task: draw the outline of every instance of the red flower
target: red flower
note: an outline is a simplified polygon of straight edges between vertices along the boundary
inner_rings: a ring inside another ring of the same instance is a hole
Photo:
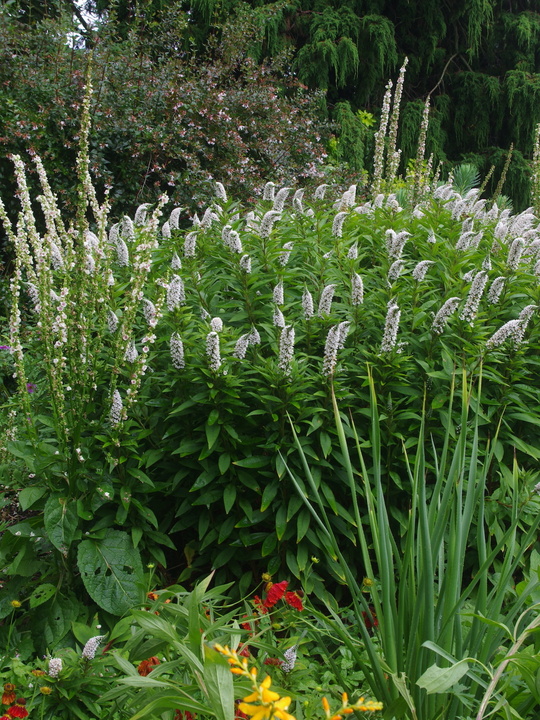
[[[302,611],[304,608],[302,601],[298,593],[291,591],[285,593],[284,598],[285,602],[292,607],[300,611]]]
[[[7,713],[11,718],[26,718],[29,713],[25,706],[27,701],[23,698],[18,698],[15,703],[12,707],[8,708]]]
[[[268,591],[266,598],[263,604],[267,608],[273,607],[283,596],[285,593],[288,585],[288,581],[284,581],[272,585]]]
[[[369,613],[362,611],[362,614],[365,625],[368,630],[378,627],[379,623],[376,615],[373,609],[371,607]]]
[[[242,650],[237,654],[244,657],[250,657],[251,655],[250,651],[248,646],[244,646]]]
[[[276,666],[280,666],[284,663],[281,659],[277,658],[266,658],[263,664],[266,665]]]
[[[253,602],[258,611],[262,614],[266,614],[267,613],[267,609],[258,595],[254,595]]]
[[[197,715],[192,713],[189,711],[176,710],[174,720],[196,720]]]
[[[148,676],[155,666],[159,665],[160,663],[159,659],[154,656],[142,661],[137,668],[137,672],[142,676]]]
[[[15,693],[16,685],[7,682],[4,686],[4,691],[1,698],[1,703],[6,705],[10,705],[14,702],[16,697]]]

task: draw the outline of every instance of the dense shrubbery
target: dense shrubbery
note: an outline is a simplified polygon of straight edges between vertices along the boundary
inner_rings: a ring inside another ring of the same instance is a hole
[[[159,51],[149,39],[146,43],[135,33],[120,41],[116,37],[114,27],[105,25],[95,40],[92,63],[95,91],[92,108],[91,165],[98,187],[110,186],[113,216],[145,201],[154,202],[165,189],[177,204],[197,207],[207,195],[213,179],[222,179],[244,201],[269,173],[281,182],[320,177],[324,158],[322,94],[309,92],[287,70],[290,60],[284,55],[262,66],[254,63],[234,41],[210,50],[204,59],[178,47],[174,54]],[[71,181],[77,146],[76,135],[83,90],[83,79],[89,56],[88,50],[70,47],[65,38],[70,25],[59,20],[42,22],[37,28],[18,23],[6,13],[0,13],[1,59],[0,120],[3,128],[0,143],[2,154],[37,152],[42,158],[62,205],[73,208],[76,200]],[[186,15],[173,9],[162,20],[160,37],[180,37]],[[2,187],[11,187],[11,167],[5,158],[0,165]],[[4,191],[5,203],[13,193]]]

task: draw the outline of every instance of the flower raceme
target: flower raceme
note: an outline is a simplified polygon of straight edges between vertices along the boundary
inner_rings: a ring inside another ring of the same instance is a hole
[[[272,720],[276,718],[280,720],[295,720],[294,716],[287,712],[291,700],[289,696],[282,697],[276,692],[270,689],[272,680],[268,674],[260,683],[257,678],[257,671],[256,667],[248,668],[248,658],[240,657],[237,652],[217,644],[213,648],[226,657],[230,665],[231,672],[236,675],[240,675],[250,680],[253,692],[244,698],[238,705],[239,710],[253,720]]]
[[[272,720],[276,718],[280,720],[295,720],[294,716],[287,712],[291,701],[290,697],[280,697],[279,693],[271,690],[271,678],[267,675],[260,683],[257,678],[258,671],[255,667],[249,668],[247,659],[228,647],[217,644],[213,648],[226,657],[230,665],[230,669],[233,674],[248,678],[253,689],[253,693],[243,698],[237,707],[243,716],[247,716],[253,720]],[[374,701],[366,701],[364,697],[360,697],[354,704],[350,704],[346,693],[342,693],[341,706],[336,713],[332,713],[327,699],[323,696],[322,703],[323,709],[327,720],[342,720],[343,715],[349,715],[356,711],[365,712],[374,712],[382,709],[382,703]]]

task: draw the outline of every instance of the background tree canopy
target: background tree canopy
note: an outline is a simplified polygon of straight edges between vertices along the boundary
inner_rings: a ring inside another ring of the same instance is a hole
[[[113,201],[122,204],[152,199],[165,189],[180,203],[197,202],[200,188],[213,177],[234,184],[237,196],[248,197],[266,176],[292,183],[308,168],[307,176],[318,176],[326,159],[326,175],[337,165],[354,173],[369,168],[373,133],[388,78],[395,77],[404,57],[409,57],[399,143],[402,150],[402,171],[415,156],[422,110],[428,95],[433,103],[426,149],[450,168],[461,161],[475,164],[483,175],[495,166],[488,192],[496,187],[511,146],[513,151],[504,190],[519,209],[529,204],[529,167],[535,126],[540,120],[540,14],[533,0],[300,0],[288,1],[187,0],[178,3],[161,0],[47,0],[9,0],[1,5],[2,56],[0,117],[3,155],[30,147],[45,157],[57,178],[57,188],[69,201],[70,186],[62,181],[63,169],[74,160],[70,144],[76,131],[83,72],[89,48],[94,50],[96,95],[92,152],[96,171],[112,187]],[[11,172],[8,162],[0,161],[0,184],[5,187]],[[66,33],[78,26],[78,48],[66,44]],[[334,123],[332,141],[322,123],[325,116]]]

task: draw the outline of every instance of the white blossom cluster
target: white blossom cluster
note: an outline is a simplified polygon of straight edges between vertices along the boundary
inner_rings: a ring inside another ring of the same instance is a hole
[[[452,297],[447,300],[436,314],[432,324],[432,331],[437,334],[442,334],[449,318],[456,310],[461,300],[461,297]]]
[[[488,280],[488,275],[487,271],[481,270],[476,274],[472,283],[464,306],[460,314],[460,318],[465,321],[472,324],[476,316],[485,287]]]
[[[90,660],[94,659],[97,649],[105,636],[96,636],[89,639],[85,645],[83,649],[81,657],[84,659]]]
[[[279,190],[275,196],[273,204],[273,211],[274,211],[280,214],[283,210],[286,200],[290,192],[291,188],[285,187]]]
[[[181,370],[185,368],[184,348],[183,343],[178,333],[174,332],[171,336],[170,341],[170,352],[172,364],[175,369]]]
[[[273,288],[273,302],[277,305],[284,305],[284,293],[283,282],[281,281]]]
[[[294,354],[295,332],[294,328],[290,325],[286,325],[282,329],[280,336],[279,348],[278,369],[285,375],[290,375],[291,369],[291,364]]]
[[[63,662],[61,658],[50,658],[48,664],[48,671],[47,673],[49,677],[54,678],[58,677],[63,668]]]
[[[319,317],[323,317],[330,314],[331,310],[332,301],[334,296],[336,285],[334,284],[330,284],[325,286],[321,294],[319,302],[318,309],[317,313]]]
[[[487,301],[491,304],[496,304],[498,303],[505,284],[506,278],[503,276],[499,276],[492,282],[488,290],[487,297]]]
[[[110,423],[114,426],[119,424],[122,418],[123,410],[123,404],[121,396],[119,391],[115,389],[112,396],[111,409],[110,408],[109,419]]]
[[[351,304],[355,307],[363,303],[364,297],[364,286],[362,278],[358,273],[354,273],[352,277],[351,286]]]
[[[338,350],[344,347],[346,338],[349,330],[350,322],[345,321],[330,328],[326,338],[323,361],[322,374],[328,377],[333,376],[337,360],[337,356]]]
[[[417,282],[421,282],[425,277],[430,266],[434,264],[434,261],[425,260],[418,263],[413,270],[412,275],[413,279],[417,281]]]
[[[296,664],[297,656],[297,650],[298,646],[296,645],[285,650],[284,655],[284,660],[281,666],[282,671],[286,673],[291,672],[294,668]]]
[[[185,303],[185,292],[183,280],[180,276],[174,274],[168,286],[166,299],[168,311],[173,311],[177,308]]]
[[[269,237],[274,223],[281,215],[281,211],[269,210],[263,217],[260,224],[259,230],[259,234],[261,238]]]
[[[302,299],[302,307],[305,320],[314,317],[314,305],[313,298],[311,294],[306,287],[303,292]]]
[[[218,372],[222,364],[220,350],[219,336],[216,331],[212,331],[207,335],[206,342],[206,354],[209,362],[209,366],[212,371],[216,373]]]
[[[392,229],[388,229],[386,232],[386,248],[390,259],[396,260],[400,259],[403,251],[403,249],[408,237],[410,236],[410,232],[404,230],[397,233]]]
[[[333,221],[332,230],[332,235],[338,237],[342,237],[343,227],[344,221],[348,214],[348,211],[341,211],[336,214]]]
[[[527,326],[534,312],[538,306],[532,304],[525,307],[520,313],[517,319],[508,321],[491,336],[486,343],[486,348],[489,350],[501,345],[509,339],[513,341],[515,348],[522,344]]]
[[[380,354],[392,351],[396,345],[401,313],[399,306],[393,300],[388,303],[387,315],[386,315],[384,331],[380,349]]]

